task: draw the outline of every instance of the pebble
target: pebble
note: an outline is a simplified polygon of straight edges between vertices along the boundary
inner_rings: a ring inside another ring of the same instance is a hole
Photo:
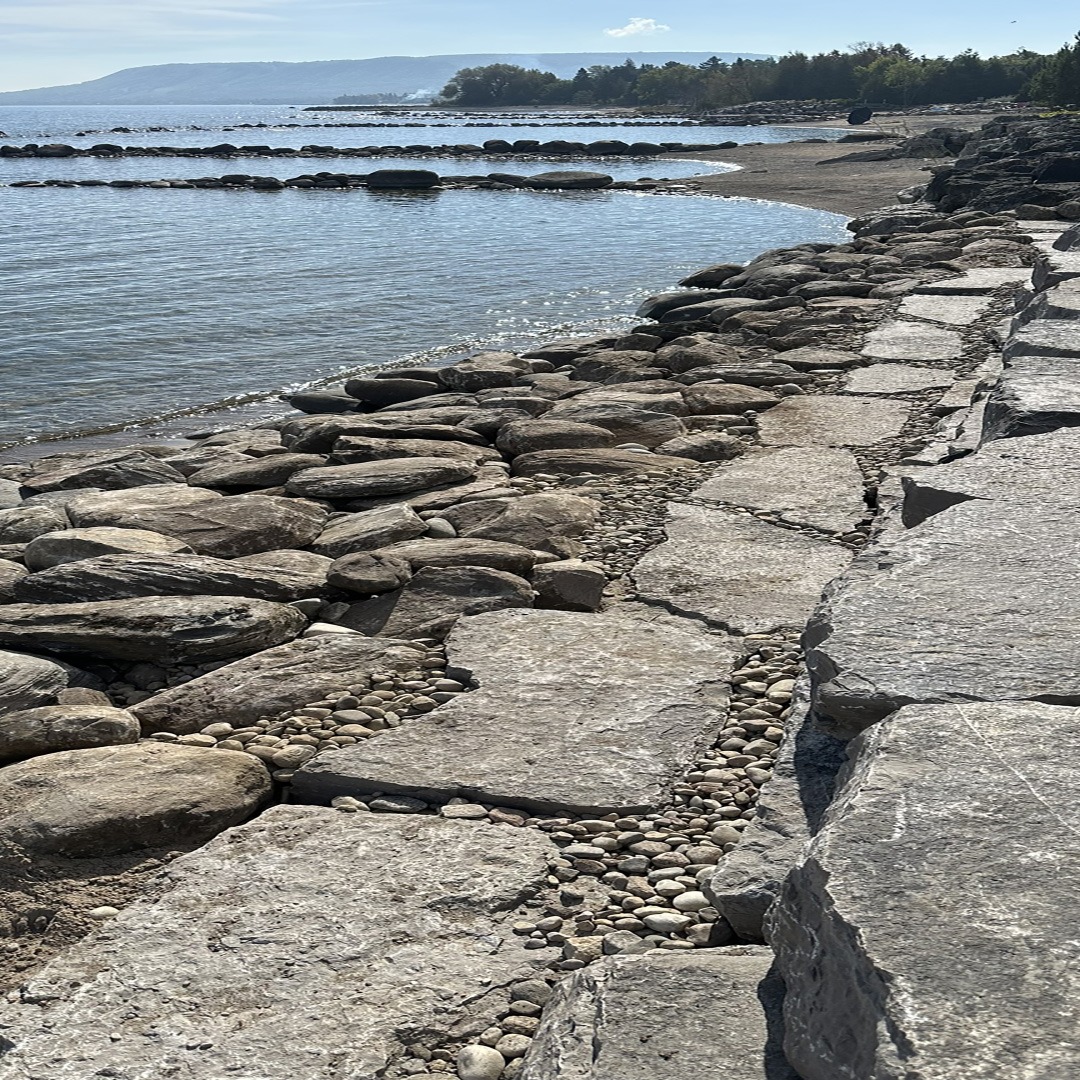
[[[368,804],[372,811],[403,814],[410,814],[421,813],[428,809],[428,803],[417,799],[399,795],[377,797]]]
[[[517,1034],[506,1034],[495,1045],[495,1049],[506,1059],[511,1059],[524,1057],[532,1043],[532,1039],[528,1036]]]
[[[100,921],[104,921],[112,918],[120,914],[120,910],[115,907],[106,905],[94,908],[87,912],[88,917]]]
[[[459,1051],[455,1061],[458,1077],[462,1080],[499,1080],[507,1061],[501,1052],[493,1047],[484,1045],[468,1045]]]

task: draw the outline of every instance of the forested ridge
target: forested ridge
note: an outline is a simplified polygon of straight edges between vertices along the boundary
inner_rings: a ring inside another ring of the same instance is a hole
[[[458,106],[593,105],[653,106],[667,105],[704,109],[722,108],[758,101],[805,100],[864,102],[901,107],[947,102],[961,103],[1002,97],[1043,102],[1060,106],[1080,102],[1080,36],[1054,54],[1046,55],[1023,49],[1004,56],[982,57],[970,49],[952,57],[917,56],[903,44],[862,44],[813,56],[798,52],[775,58],[726,62],[714,57],[697,66],[674,62],[658,66],[627,61],[622,65],[581,68],[573,78],[563,79],[549,72],[506,64],[461,69],[442,90],[441,101]]]

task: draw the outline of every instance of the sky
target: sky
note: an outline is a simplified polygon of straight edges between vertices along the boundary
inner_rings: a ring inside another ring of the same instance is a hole
[[[379,56],[501,52],[704,51],[779,54],[795,50],[815,53],[867,41],[902,42],[921,54],[950,55],[970,47],[986,56],[1022,48],[1053,52],[1080,30],[1080,17],[1066,0],[909,0],[894,4],[855,0],[771,0],[767,7],[730,0],[385,0],[0,0],[0,91],[88,81],[123,68],[166,63],[355,59]]]

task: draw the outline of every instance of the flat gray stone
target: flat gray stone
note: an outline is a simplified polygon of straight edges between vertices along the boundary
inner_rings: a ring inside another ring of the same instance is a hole
[[[853,370],[845,379],[844,390],[847,394],[891,395],[949,386],[953,381],[953,373],[947,370],[913,367],[908,365],[880,363]]]
[[[909,415],[910,407],[905,403],[873,400],[867,401],[844,396],[809,395],[787,398],[758,418],[759,435],[763,445],[786,446],[868,446],[899,435]]]
[[[780,894],[787,875],[799,859],[806,844],[820,827],[822,816],[834,797],[838,773],[847,760],[847,744],[819,729],[810,711],[808,679],[800,679],[796,685],[791,716],[785,724],[785,735],[770,779],[760,788],[755,817],[744,830],[738,845],[701,879],[701,888],[742,941],[765,942],[767,915]]]
[[[958,359],[962,352],[962,339],[958,333],[921,323],[894,321],[886,324],[871,332],[862,351],[863,355],[875,359],[924,361]]]
[[[308,705],[331,692],[343,690],[374,672],[407,672],[417,670],[424,654],[421,648],[410,643],[385,639],[374,640],[354,634],[341,637],[304,638],[239,660],[172,689],[160,693],[130,708],[148,731],[170,731],[177,734],[195,733],[208,724],[223,720],[242,727],[263,716],[273,716]]]
[[[906,526],[911,527],[955,504],[972,500],[997,500],[1041,506],[1080,507],[1080,428],[1062,428],[1045,434],[999,440],[985,444],[977,453],[930,468],[910,470],[902,479],[904,491],[903,519]]]
[[[1080,862],[1080,841],[1070,813],[1080,798],[1080,773],[1075,755],[1063,754],[1047,769],[1017,746],[1066,748],[1080,740],[1080,710],[1043,705],[999,703],[906,708],[862,736],[852,774],[773,912],[770,935],[786,985],[786,1054],[803,1079],[914,1077],[926,1080],[1080,1076],[1080,949],[1070,868]]]
[[[992,439],[1039,434],[1063,427],[1080,425],[1080,359],[1048,356],[1020,356],[1012,359],[987,399],[983,427],[983,439]]]
[[[958,295],[932,296],[914,295],[904,298],[899,309],[900,314],[955,326],[968,326],[974,324],[985,314],[990,302],[988,295]]]
[[[1080,326],[1070,318],[1036,318],[1015,330],[1004,344],[1002,352],[1007,365],[1016,357],[1038,356],[1063,357],[1072,359],[1074,363],[1080,362]]]
[[[191,549],[187,544],[159,533],[144,530],[101,527],[85,529],[69,529],[40,535],[28,543],[23,554],[26,567],[35,571],[74,561],[106,555],[126,553],[190,553]]]
[[[298,799],[326,803],[336,796],[383,791],[443,802],[457,796],[540,811],[600,814],[618,810],[642,810],[662,804],[689,761],[716,736],[727,697],[721,674],[734,655],[724,638],[619,609],[601,614],[506,609],[460,620],[447,642],[451,678],[476,681],[478,689],[379,737],[313,760],[294,775],[294,794]]]
[[[430,1033],[442,1033],[432,1045],[484,1029],[508,1002],[507,984],[534,976],[542,963],[510,929],[521,900],[544,887],[551,842],[539,831],[425,817],[341,813],[322,808],[279,806],[168,867],[168,890],[156,901],[139,901],[32,977],[20,1005],[6,1010],[4,1035],[14,1046],[2,1060],[11,1075],[76,1080],[107,1073],[194,1080],[230,1076],[277,1080],[333,1080],[389,1075],[393,1063],[411,1056],[405,1048]]]
[[[770,971],[774,960],[770,949],[746,947],[678,953],[657,950],[642,955],[607,957],[564,980],[544,1010],[542,1021],[524,1062],[519,1080],[688,1080],[708,1078],[739,1080],[799,1080],[786,1062],[777,1036],[782,1020],[783,984]],[[738,1018],[737,1022],[716,1022],[716,1017]]]
[[[1021,324],[1043,319],[1065,319],[1074,321],[1080,318],[1080,279],[1070,279],[1039,293],[1024,307],[1017,313],[1017,321]]]
[[[304,470],[293,475],[285,486],[293,494],[321,499],[347,499],[366,498],[427,490],[471,479],[475,474],[477,466],[454,459],[431,457],[411,457],[390,459]]]
[[[1017,289],[1029,284],[1031,277],[1031,268],[1013,267],[988,267],[971,269],[962,275],[919,285],[914,291],[916,295],[951,296],[982,296],[1008,285],[1015,285]]]
[[[67,670],[59,664],[39,657],[11,651],[0,650],[0,715],[21,710],[56,703],[58,693],[68,687],[69,676]]]
[[[979,500],[951,507],[909,531],[895,535],[871,549],[832,590],[806,630],[807,662],[815,683],[819,722],[838,737],[850,737],[906,704],[1033,700],[1080,703],[1080,672],[1076,644],[1080,637],[1080,539],[1074,509],[1043,508],[1030,504]]]
[[[848,532],[870,512],[865,501],[862,474],[853,455],[847,450],[829,447],[753,449],[737,460],[719,470],[693,493],[694,498],[775,512],[786,521],[838,533]]]
[[[644,556],[631,573],[641,600],[740,634],[767,633],[782,627],[801,627],[815,607],[826,584],[843,572],[852,556],[841,546],[770,525],[753,518],[724,511],[671,504],[666,529],[668,540]]]

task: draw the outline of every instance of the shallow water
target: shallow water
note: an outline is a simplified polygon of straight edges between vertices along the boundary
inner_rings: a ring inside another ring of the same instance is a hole
[[[82,433],[258,397],[271,401],[282,391],[405,358],[444,359],[479,347],[526,346],[541,340],[633,325],[636,302],[708,262],[747,260],[764,249],[809,240],[843,242],[844,218],[822,212],[761,201],[598,192],[456,191],[425,193],[72,189],[0,189],[0,443]],[[221,170],[201,162],[130,159],[119,161],[4,161],[0,181],[24,166],[104,169],[98,176],[196,176],[244,169],[236,158]],[[316,170],[316,160],[260,162],[251,172],[291,175]],[[368,162],[326,159],[328,171],[366,171]],[[486,172],[486,163],[455,161],[441,172]],[[660,163],[629,163],[633,176],[661,172]],[[135,126],[130,114],[107,110],[114,122]],[[700,173],[701,163],[664,162],[664,176],[681,163]],[[530,173],[549,167],[529,162]]]

